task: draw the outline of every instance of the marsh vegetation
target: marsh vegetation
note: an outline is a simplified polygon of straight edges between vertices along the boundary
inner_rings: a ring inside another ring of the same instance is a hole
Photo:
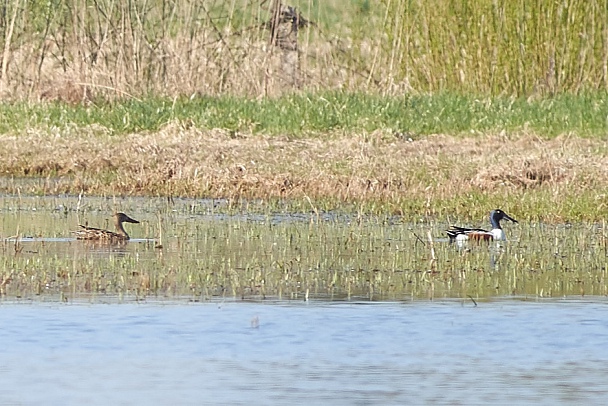
[[[596,0],[542,1],[533,9],[524,3],[484,0],[446,1],[395,1],[373,2],[366,0],[296,1],[284,3],[297,9],[293,15],[298,31],[296,47],[296,78],[287,78],[282,66],[285,52],[273,39],[272,21],[278,2],[237,0],[232,2],[179,0],[174,2],[150,1],[142,3],[125,1],[55,1],[7,2],[2,6],[0,40],[3,46],[0,88],[4,97],[63,101],[77,103],[104,98],[141,98],[145,95],[180,96],[229,94],[253,97],[277,95],[294,90],[287,83],[312,92],[329,89],[390,94],[450,91],[477,94],[535,96],[607,89],[608,83],[606,28],[608,13],[604,3]]]
[[[333,133],[325,137],[290,138],[283,136],[249,135],[236,137],[226,130],[201,130],[175,123],[156,132],[114,136],[94,128],[65,130],[54,135],[44,131],[12,136],[1,136],[0,150],[5,159],[0,162],[0,172],[10,176],[1,181],[0,188],[10,194],[113,196],[155,196],[227,199],[235,204],[252,199],[263,199],[270,207],[288,205],[298,212],[311,210],[359,212],[377,214],[397,214],[412,218],[444,218],[453,216],[479,220],[496,207],[518,213],[519,218],[549,222],[572,221],[601,221],[605,216],[608,200],[608,147],[605,140],[564,136],[553,139],[543,139],[534,134],[499,134],[464,137],[433,135],[412,138],[389,131],[376,131],[372,133]],[[38,179],[29,183],[23,179]]]
[[[82,204],[80,215],[72,210],[79,204],[76,198],[51,199],[29,198],[4,204],[1,218],[2,230],[14,230],[15,235],[4,235],[1,253],[0,282],[2,296],[10,298],[32,299],[37,297],[97,300],[101,298],[188,298],[195,301],[228,298],[253,299],[338,300],[351,299],[404,301],[417,299],[515,297],[557,297],[573,295],[606,295],[608,287],[606,280],[608,243],[604,224],[560,226],[525,222],[507,229],[509,242],[500,244],[472,244],[463,248],[448,243],[444,233],[447,223],[391,216],[356,216],[333,213],[270,213],[253,215],[249,210],[232,208],[225,202],[187,200],[169,203],[162,199],[131,200],[91,199]],[[118,205],[122,210],[136,214],[142,224],[130,228],[132,239],[128,244],[109,245],[74,240],[70,232],[80,222],[107,227],[106,213]]]

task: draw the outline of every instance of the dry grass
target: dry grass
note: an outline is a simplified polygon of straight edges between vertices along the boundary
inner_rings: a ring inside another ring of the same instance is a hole
[[[285,53],[278,47],[270,45],[271,34],[269,24],[273,2],[220,2],[204,3],[182,0],[171,3],[154,1],[143,4],[128,2],[67,2],[56,9],[43,2],[34,2],[31,7],[21,8],[10,4],[5,11],[13,16],[14,33],[0,35],[6,44],[4,55],[6,59],[0,77],[0,94],[4,100],[29,100],[60,101],[70,103],[88,103],[95,99],[136,98],[151,94],[175,96],[234,94],[258,97],[278,95],[301,87],[311,90],[329,87],[357,88],[367,82],[366,68],[359,72],[361,61],[369,56],[369,52],[360,58],[341,43],[352,38],[340,39],[345,26],[333,26],[331,33],[324,31],[315,21],[332,12],[336,6],[315,7],[295,4],[312,24],[303,24],[299,31],[295,73],[285,67]],[[370,46],[367,39],[355,45]]]
[[[604,141],[565,137],[546,141],[532,134],[482,136],[466,138],[436,135],[417,140],[408,140],[380,131],[369,134],[333,134],[324,140],[316,138],[292,140],[286,137],[238,136],[222,130],[204,131],[175,122],[156,133],[111,136],[101,128],[74,129],[50,136],[45,132],[32,131],[28,135],[0,137],[0,154],[6,158],[0,162],[0,174],[18,177],[24,176],[49,177],[53,180],[21,193],[85,193],[95,195],[139,195],[209,197],[234,199],[251,198],[274,199],[278,198],[381,203],[394,212],[407,212],[412,205],[425,208],[426,214],[441,214],[450,200],[457,208],[472,196],[484,196],[488,203],[518,202],[522,197],[555,199],[544,204],[555,204],[587,194],[597,201],[597,211],[606,206],[608,185],[608,144]]]

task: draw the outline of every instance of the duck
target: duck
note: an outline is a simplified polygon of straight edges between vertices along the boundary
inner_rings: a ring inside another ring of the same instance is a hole
[[[124,222],[139,224],[140,222],[130,217],[124,213],[119,212],[112,215],[113,216],[116,232],[87,226],[83,225],[79,225],[80,229],[73,232],[78,240],[90,240],[106,242],[117,242],[128,241],[130,238],[123,226]]]
[[[479,241],[505,241],[506,237],[505,233],[501,226],[500,221],[503,220],[507,220],[517,224],[519,222],[500,209],[495,209],[490,212],[490,221],[492,228],[490,231],[478,228],[468,228],[457,226],[451,226],[446,232],[449,238],[450,243],[455,242],[462,242],[470,240]]]

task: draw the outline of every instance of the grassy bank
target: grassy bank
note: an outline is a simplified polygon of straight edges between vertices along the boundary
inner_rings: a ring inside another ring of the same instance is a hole
[[[287,136],[291,138],[311,137],[325,138],[329,132],[373,132],[378,130],[393,132],[395,136],[414,139],[431,134],[466,135],[499,132],[533,132],[546,139],[566,134],[587,137],[604,137],[608,130],[608,93],[600,92],[532,99],[508,97],[478,97],[452,93],[387,97],[371,94],[335,92],[322,92],[311,94],[296,94],[258,100],[233,96],[180,98],[148,98],[144,100],[126,100],[94,103],[86,106],[61,103],[16,103],[0,105],[0,134],[23,134],[31,130],[53,132],[95,126],[99,132],[120,135],[138,132],[155,132],[168,125],[178,123],[203,129],[221,129],[231,132],[234,136],[255,134]]]
[[[553,221],[604,220],[608,201],[608,157],[607,129],[608,103],[604,93],[530,100],[507,98],[482,99],[449,94],[392,98],[340,93],[325,93],[256,101],[231,97],[135,101],[73,106],[60,103],[3,105],[1,110],[0,171],[4,193],[172,196],[184,196],[201,198],[262,199],[270,204],[286,200],[296,210],[340,210],[400,214],[417,218],[432,216],[486,217],[488,210],[499,207],[525,218]],[[38,182],[22,182],[22,178],[46,179]]]
[[[485,217],[491,208],[501,207],[508,211],[521,213],[520,217],[549,221],[600,220],[605,217],[608,198],[608,143],[598,124],[596,128],[580,120],[578,130],[589,137],[579,137],[577,131],[560,131],[561,135],[549,137],[525,124],[511,131],[492,129],[481,134],[457,113],[444,120],[455,125],[442,135],[394,131],[388,123],[357,131],[357,117],[365,123],[365,116],[345,108],[344,115],[350,117],[339,126],[322,131],[290,117],[292,123],[301,122],[308,129],[291,132],[279,126],[251,131],[199,127],[195,121],[174,119],[168,124],[138,132],[124,133],[115,127],[72,122],[69,116],[88,117],[64,106],[63,125],[53,125],[53,113],[46,125],[3,134],[0,138],[0,173],[6,178],[2,188],[8,193],[117,195],[180,196],[207,198],[228,198],[235,202],[245,199],[263,199],[268,202],[289,201],[300,210],[352,210],[401,214],[415,218],[449,215],[478,218]],[[431,116],[421,117],[420,127],[442,124]],[[26,183],[9,179],[24,177],[43,178],[44,182]],[[427,106],[438,105],[440,100],[429,99]],[[269,111],[280,111],[278,101]],[[260,114],[259,110],[244,108],[252,114]],[[371,120],[374,113],[363,109]],[[268,123],[280,123],[278,118]]]

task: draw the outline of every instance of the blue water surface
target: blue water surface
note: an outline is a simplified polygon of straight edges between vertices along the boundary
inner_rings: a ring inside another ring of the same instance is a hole
[[[608,404],[608,302],[603,298],[585,300],[556,300],[532,302],[515,300],[499,300],[477,304],[459,301],[394,303],[261,302],[76,304],[3,302],[0,306],[0,404],[181,405],[231,404],[236,405],[334,404],[338,405],[403,404]]]

